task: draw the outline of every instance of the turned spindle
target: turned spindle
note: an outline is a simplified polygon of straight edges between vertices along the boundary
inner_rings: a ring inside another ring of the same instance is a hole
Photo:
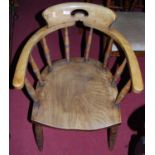
[[[122,89],[118,95],[116,99],[115,104],[119,104],[124,98],[129,91],[131,86],[131,78]]]
[[[92,39],[93,29],[91,27],[90,30],[88,38],[86,47],[85,52],[85,61],[88,61],[90,52],[91,42],[92,44]]]
[[[32,67],[33,71],[34,72],[36,76],[39,81],[39,82],[42,86],[43,82],[43,81],[38,67],[35,61],[32,56],[33,55],[30,55],[29,60],[30,63]]]
[[[119,79],[125,68],[127,62],[126,57],[121,64],[117,69],[115,73],[113,78],[112,83],[113,84]]]
[[[30,82],[26,77],[24,83],[27,91],[30,96],[35,103],[39,102],[38,101],[37,96],[35,90]]]
[[[112,48],[113,40],[111,37],[108,42],[108,43],[105,54],[103,64],[103,68],[106,69],[108,61],[109,58],[112,51]]]
[[[66,27],[65,30],[65,49],[66,59],[68,63],[70,60],[70,49],[69,40],[68,27]]]
[[[52,63],[50,55],[50,53],[47,43],[45,36],[42,40],[42,41],[44,52],[47,62],[48,65],[50,70],[52,69]]]

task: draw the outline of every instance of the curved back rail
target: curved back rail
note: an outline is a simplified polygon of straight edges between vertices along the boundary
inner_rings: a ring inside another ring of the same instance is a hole
[[[143,89],[143,83],[141,74],[138,62],[136,57],[130,45],[126,39],[116,30],[110,28],[110,26],[117,16],[110,9],[100,6],[94,4],[86,3],[66,3],[50,7],[43,12],[43,15],[48,25],[43,27],[36,32],[28,41],[24,47],[19,59],[16,69],[14,77],[13,82],[14,87],[20,89],[24,86],[26,73],[28,62],[30,58],[31,52],[33,48],[39,41],[43,40],[44,47],[47,60],[49,67],[52,67],[52,63],[49,57],[49,50],[46,43],[45,36],[57,30],[61,29],[65,29],[65,45],[66,59],[69,63],[70,57],[69,38],[68,27],[75,25],[75,21],[82,21],[86,27],[90,27],[90,34],[88,38],[85,54],[85,60],[88,60],[89,55],[89,51],[92,38],[93,29],[96,29],[106,34],[111,38],[109,42],[108,48],[105,55],[106,55],[103,65],[103,68],[105,68],[111,51],[110,51],[113,41],[119,44],[123,50],[125,54],[126,58],[125,62],[122,64],[116,74],[117,74],[124,69],[124,64],[126,64],[126,60],[130,71],[132,85],[132,90],[136,93],[140,93]],[[127,91],[128,89],[123,88]],[[38,72],[37,75],[40,76]],[[120,76],[121,72],[119,75]]]

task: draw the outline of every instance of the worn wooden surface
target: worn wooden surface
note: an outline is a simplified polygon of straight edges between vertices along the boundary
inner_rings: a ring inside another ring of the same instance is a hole
[[[39,107],[35,106],[33,107],[32,120],[49,126],[58,127],[56,128],[89,130],[103,128],[108,127],[114,124],[119,124],[121,121],[119,108],[114,106],[114,102],[117,95],[117,91],[116,87],[111,86],[111,73],[102,69],[102,65],[98,61],[90,60],[86,62],[81,58],[71,59],[70,63],[66,63],[65,60],[58,62],[53,65],[53,70],[48,75],[45,81],[45,85],[36,89],[39,99],[40,105]]]
[[[42,13],[48,25],[43,27],[33,34],[24,47],[21,53],[16,69],[13,81],[14,86],[19,89],[23,88],[24,84],[29,94],[34,101],[32,113],[32,121],[39,124],[34,126],[34,133],[39,150],[41,151],[43,147],[43,133],[42,126],[38,125],[40,124],[58,128],[67,129],[93,130],[103,128],[107,128],[121,123],[121,118],[119,104],[127,94],[132,83],[132,90],[136,93],[140,93],[143,89],[143,83],[138,61],[128,41],[116,30],[109,27],[116,18],[115,13],[109,9],[98,5],[87,3],[65,3],[53,6],[48,8]],[[90,33],[85,52],[84,58],[70,58],[69,31],[69,27],[74,26],[77,21],[82,21],[85,27],[90,27]],[[64,40],[66,59],[60,60],[56,62],[51,61],[51,55],[45,37],[49,34],[60,29],[64,29]],[[90,59],[89,56],[92,39],[92,34],[95,29],[102,32],[110,38],[110,41],[105,52],[105,58],[103,64],[96,60]],[[125,56],[125,60],[119,68],[113,78],[107,65],[109,56],[118,52],[111,52],[111,47],[113,42],[115,42],[123,49]],[[40,70],[31,55],[31,53],[34,47],[41,40],[48,66],[40,74]],[[122,72],[126,63],[128,64],[131,78],[118,94],[115,82],[118,79]],[[26,73],[29,60],[36,75],[39,81],[35,90],[32,85],[26,77]],[[116,138],[117,128],[113,127],[109,129],[109,146],[112,150]]]
[[[49,27],[57,25],[64,23],[69,23],[75,21],[83,21],[89,23],[96,24],[108,28],[112,22],[116,19],[116,14],[111,10],[105,7],[98,5],[90,3],[72,2],[68,3],[64,3],[49,7],[43,12],[43,16],[47,22],[47,23]],[[75,10],[77,11],[74,15],[72,14]],[[79,10],[79,14],[78,12]],[[93,25],[92,26],[93,28]]]
[[[79,20],[83,22],[84,24],[85,25],[89,27],[94,28],[102,32],[103,32],[109,36],[122,47],[126,56],[129,67],[130,72],[132,81],[132,90],[137,93],[141,92],[143,89],[143,84],[140,70],[138,62],[134,53],[130,45],[126,39],[116,30],[114,29],[110,29],[109,25],[114,21],[116,17],[114,13],[108,9],[104,9],[106,8],[97,5],[89,4],[85,5],[87,4],[81,5],[84,3],[66,3],[68,4],[57,5],[53,7],[51,7],[44,11],[43,15],[46,20],[48,24],[49,25],[42,28],[33,35],[29,40],[25,46],[22,52],[16,68],[15,76],[14,77],[13,84],[16,88],[21,89],[24,85],[24,79],[29,56],[35,44],[41,39],[50,33],[57,30],[62,28],[71,26],[75,24],[75,22]],[[72,17],[71,15],[72,11],[77,9],[81,9],[87,12],[88,12],[88,16],[87,16],[82,13],[77,13]],[[53,16],[53,14],[57,15],[58,16]],[[69,6],[68,10],[66,10],[68,6]],[[96,22],[92,20],[92,19],[96,20]],[[53,26],[52,23],[56,23]],[[100,15],[97,16],[98,13]],[[60,7],[59,9],[57,8]],[[65,11],[60,11],[63,10]],[[98,17],[97,19],[96,16]],[[94,18],[89,18],[92,17]],[[105,19],[104,21],[102,20]]]

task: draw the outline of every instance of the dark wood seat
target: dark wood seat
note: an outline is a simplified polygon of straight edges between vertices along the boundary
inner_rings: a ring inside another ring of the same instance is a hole
[[[54,64],[52,72],[47,73],[49,75],[43,75],[45,78],[46,76],[43,87],[38,84],[36,91],[39,97],[39,106],[33,106],[32,120],[39,123],[54,127],[66,129],[73,129],[88,130],[104,128],[117,124],[121,123],[120,111],[117,105],[115,107],[113,104],[117,96],[117,90],[116,86],[111,86],[112,74],[107,70],[103,70],[100,62],[94,60],[90,60],[85,64],[84,59],[80,58],[75,58],[77,59],[72,59],[70,63],[66,63],[66,60],[59,61]],[[47,71],[47,68],[46,68],[42,74],[46,74]]]

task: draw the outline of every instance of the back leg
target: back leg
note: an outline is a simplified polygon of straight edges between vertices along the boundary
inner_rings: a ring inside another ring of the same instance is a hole
[[[39,124],[33,123],[33,129],[36,142],[37,146],[40,152],[41,151],[43,150],[43,126]]]
[[[107,129],[108,133],[108,145],[110,150],[113,150],[115,143],[117,135],[117,133],[119,125],[115,126],[113,126]]]

